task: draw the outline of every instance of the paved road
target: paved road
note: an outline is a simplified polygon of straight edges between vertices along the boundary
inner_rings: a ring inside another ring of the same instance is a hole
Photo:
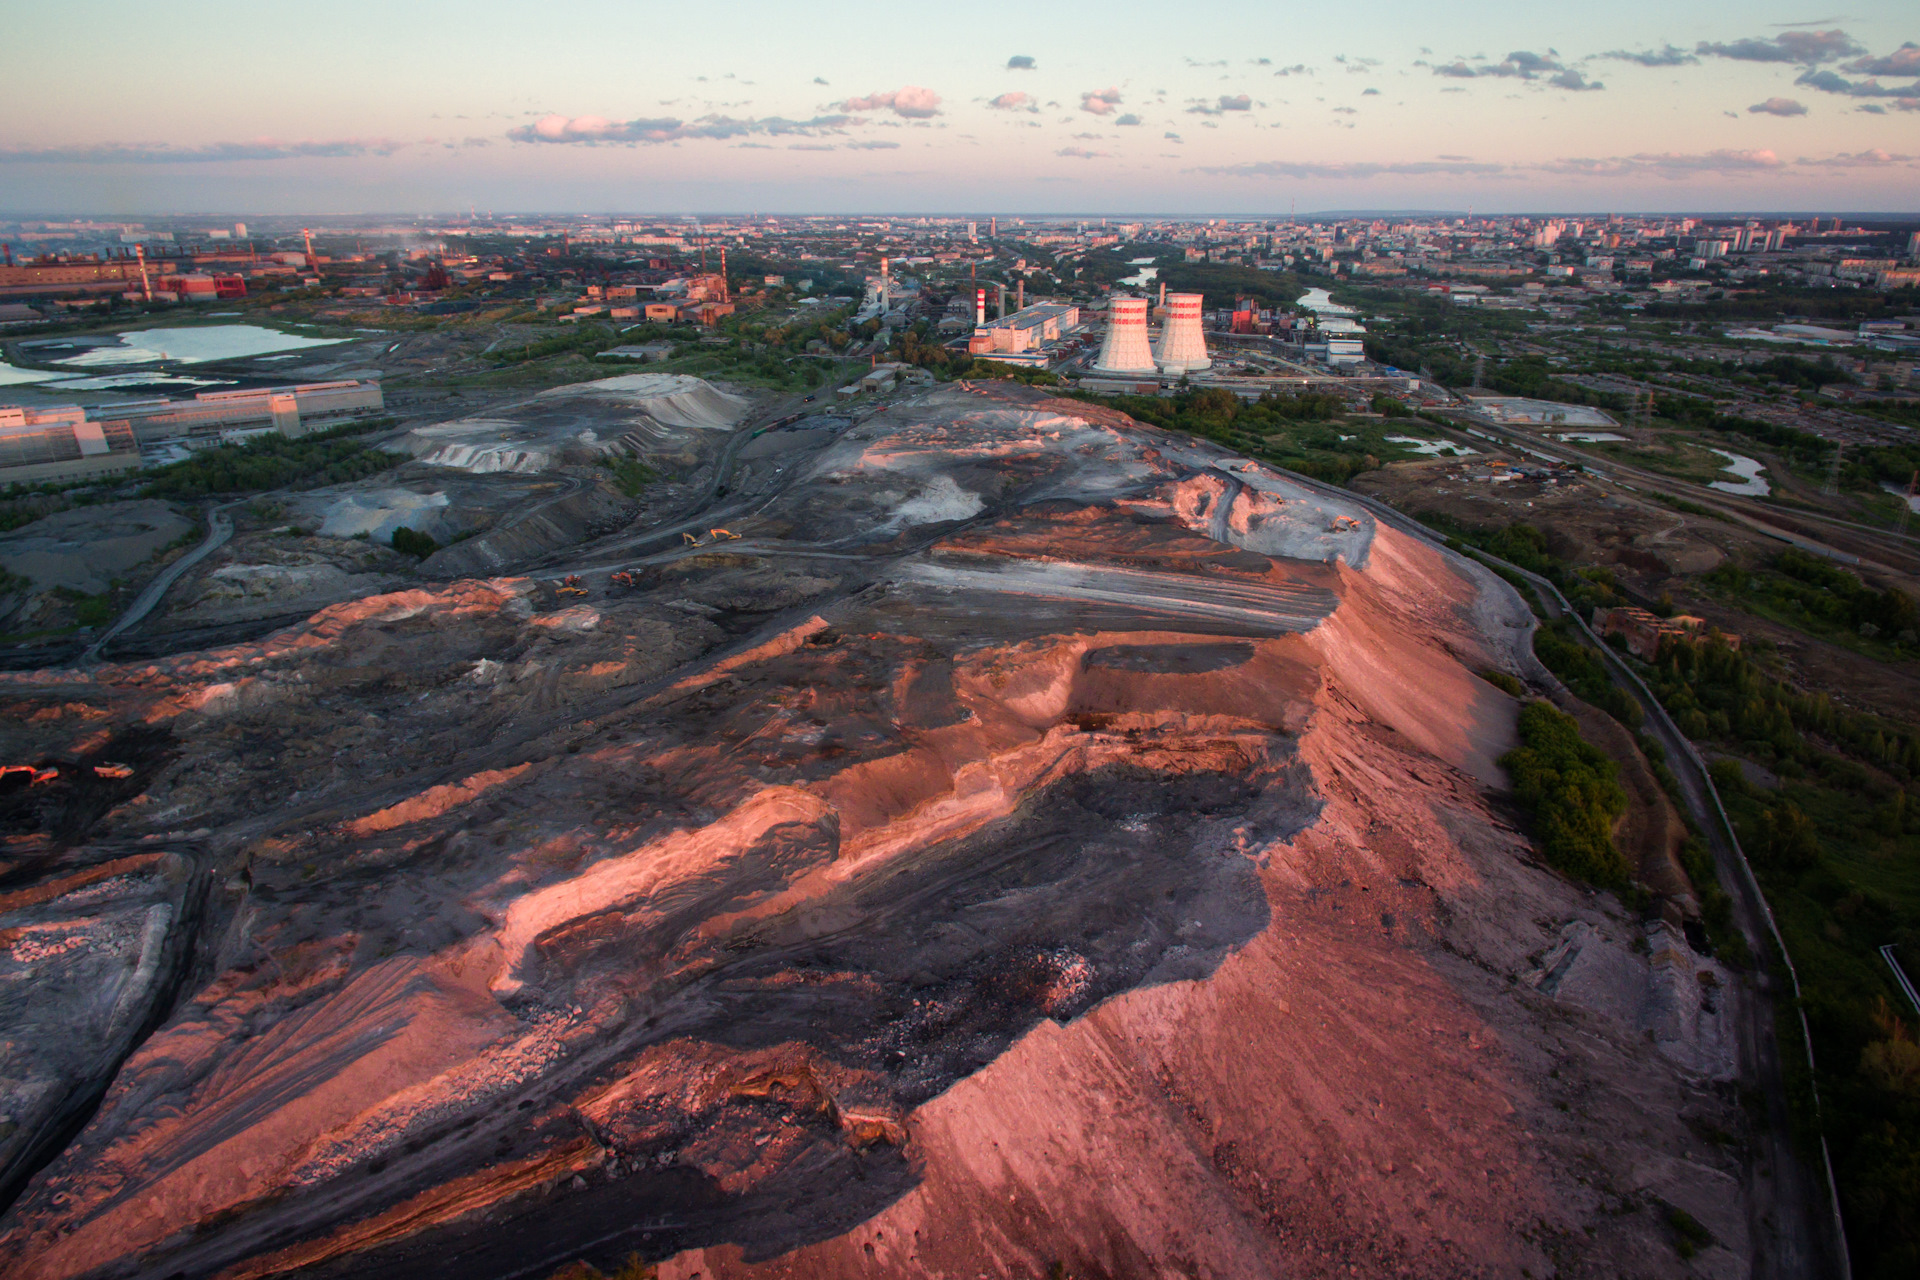
[[[171,587],[183,574],[227,542],[232,536],[233,526],[227,511],[241,503],[243,499],[220,504],[208,510],[209,531],[201,544],[169,565],[144,589],[117,621],[97,638],[82,654],[79,661],[84,665],[98,661],[107,644],[118,635],[142,621],[160,601]]]

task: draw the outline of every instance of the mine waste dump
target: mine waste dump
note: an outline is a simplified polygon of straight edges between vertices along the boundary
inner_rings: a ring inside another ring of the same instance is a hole
[[[246,641],[0,674],[0,1274],[25,1280],[95,1277],[1006,1276],[1744,1275],[1764,1214],[1736,1158],[1702,1134],[1740,1131],[1735,985],[1681,935],[1546,867],[1523,833],[1500,759],[1516,746],[1523,685],[1544,693],[1527,604],[1491,571],[1345,493],[1086,403],[1010,383],[949,383],[884,405],[789,421],[725,393],[637,374],[408,434],[413,471],[301,500],[341,535],[453,517],[466,483],[605,475],[592,441],[685,450],[696,479],[546,541],[457,542],[404,574],[380,560],[363,591]]]

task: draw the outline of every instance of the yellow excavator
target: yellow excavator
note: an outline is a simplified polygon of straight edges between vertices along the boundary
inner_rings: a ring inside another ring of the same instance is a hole
[[[585,596],[589,593],[581,578],[578,574],[570,574],[555,584],[555,591],[558,596]]]

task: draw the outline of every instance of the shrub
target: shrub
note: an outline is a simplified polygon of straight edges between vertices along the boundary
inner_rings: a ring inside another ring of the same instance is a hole
[[[391,542],[396,551],[423,559],[439,549],[439,544],[432,536],[423,532],[413,530],[407,526],[399,526],[394,531]]]
[[[1542,700],[1524,706],[1518,720],[1522,745],[1502,757],[1499,763],[1508,771],[1518,803],[1528,815],[1542,853],[1550,864],[1578,879],[1608,888],[1626,884],[1630,868],[1612,840],[1612,826],[1626,808],[1626,797],[1617,780],[1617,765],[1602,752],[1581,738],[1575,720]]]

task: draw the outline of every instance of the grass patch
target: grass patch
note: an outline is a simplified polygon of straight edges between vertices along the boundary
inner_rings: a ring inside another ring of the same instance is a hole
[[[656,471],[632,457],[622,455],[602,457],[601,464],[612,473],[615,486],[628,497],[636,497],[650,484],[659,478]]]

